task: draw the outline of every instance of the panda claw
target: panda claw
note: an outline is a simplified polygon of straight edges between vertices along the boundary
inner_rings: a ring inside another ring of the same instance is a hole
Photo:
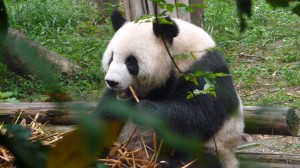
[[[160,161],[159,166],[159,168],[169,168],[169,163],[166,161]]]

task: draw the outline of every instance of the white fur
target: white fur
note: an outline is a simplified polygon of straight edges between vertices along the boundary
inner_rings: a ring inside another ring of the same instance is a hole
[[[238,161],[235,156],[236,147],[237,147],[240,141],[244,128],[244,123],[243,108],[241,99],[239,97],[240,101],[238,111],[231,117],[227,120],[225,122],[222,128],[215,134],[214,138],[214,140],[212,137],[205,145],[207,147],[211,149],[211,151],[217,151],[215,150],[218,149],[219,156],[221,161],[224,168],[238,168]],[[216,147],[214,142],[215,138],[217,148]]]
[[[106,73],[105,80],[112,80],[120,83],[117,89],[126,89],[131,85],[135,88],[138,95],[142,97],[153,88],[158,87],[164,84],[170,72],[174,67],[164,46],[161,39],[155,36],[152,27],[152,23],[141,23],[127,22],[115,33],[104,54],[102,62],[103,69]],[[193,51],[198,58],[201,58],[207,49],[215,47],[215,44],[211,37],[204,31],[200,28],[187,22],[177,19],[173,19],[179,28],[179,35],[174,38],[173,44],[168,46],[172,55],[180,55],[186,52]],[[132,76],[128,71],[125,64],[125,60],[129,55],[133,55],[137,58],[140,70],[137,77]],[[180,58],[175,60],[181,71],[185,71],[195,61],[191,58],[186,59]],[[111,58],[113,52],[113,60],[109,66],[109,61]]]

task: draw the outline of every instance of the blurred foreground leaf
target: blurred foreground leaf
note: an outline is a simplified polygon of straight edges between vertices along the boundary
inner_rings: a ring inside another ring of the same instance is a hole
[[[189,153],[198,158],[202,158],[201,154],[203,147],[202,142],[200,138],[195,136],[189,136],[185,135],[183,136],[177,132],[176,132],[170,127],[161,119],[153,115],[149,112],[141,111],[138,109],[134,109],[130,106],[129,106],[124,103],[118,103],[117,105],[115,101],[105,101],[102,105],[97,108],[101,108],[96,110],[96,112],[106,111],[110,111],[114,116],[118,116],[125,119],[128,118],[132,119],[133,122],[139,125],[150,128],[155,130],[164,141],[167,144],[180,150],[185,151]]]
[[[49,155],[47,163],[47,168],[56,168],[60,167],[69,168],[87,168],[96,163],[96,161],[107,148],[113,144],[120,132],[123,126],[123,122],[115,121],[117,122],[107,122],[101,121],[97,118],[80,112],[80,106],[76,108],[81,116],[78,118],[79,124],[80,122],[79,128],[64,135],[62,140],[57,143],[55,147],[50,149]]]
[[[39,142],[31,142],[30,143],[29,138],[31,135],[31,130],[27,128],[25,128],[20,125],[17,125],[11,124],[7,126],[7,132],[4,134],[0,133],[0,144],[10,151],[14,156],[15,157],[14,164],[16,166],[19,168],[43,168],[45,167],[46,159],[47,159],[48,147],[43,145]]]

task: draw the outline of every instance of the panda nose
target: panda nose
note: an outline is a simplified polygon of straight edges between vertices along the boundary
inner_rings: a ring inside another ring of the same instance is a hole
[[[107,84],[111,87],[113,87],[119,84],[119,82],[117,82],[109,80],[105,80]]]

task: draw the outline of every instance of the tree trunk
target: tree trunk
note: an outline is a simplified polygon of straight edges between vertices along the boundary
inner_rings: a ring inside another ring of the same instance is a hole
[[[97,9],[99,13],[103,16],[105,16],[109,13],[106,13],[109,11],[109,7],[111,9],[116,9],[117,6],[119,6],[117,5],[121,3],[121,0],[89,0],[90,3],[96,3],[97,5]]]
[[[38,122],[47,122],[50,124],[65,125],[69,125],[76,124],[74,120],[77,114],[76,107],[81,109],[85,109],[85,112],[89,113],[95,109],[97,103],[93,102],[84,102],[80,103],[76,102],[70,102],[66,103],[0,103],[0,122],[10,123],[20,112],[22,112],[21,117],[29,118],[29,116],[34,117],[38,112],[39,114]],[[288,135],[297,136],[299,132],[299,118],[294,109],[286,108],[264,107],[250,106],[245,106],[244,109],[245,124],[246,124],[245,132],[248,133],[258,134],[281,135]]]
[[[17,74],[22,76],[27,77],[34,74],[33,70],[28,66],[27,62],[23,59],[22,55],[17,54],[16,50],[20,50],[20,48],[14,48],[14,43],[18,41],[21,41],[25,43],[36,52],[40,58],[53,67],[60,73],[68,75],[72,74],[72,73],[80,71],[80,67],[72,63],[67,59],[54,52],[51,51],[39,44],[29,39],[21,32],[16,30],[10,29],[9,29],[8,34],[8,38],[9,36],[12,41],[11,45],[7,45],[9,44],[4,45],[4,51],[2,56],[2,61],[7,65],[9,69]]]
[[[154,4],[152,1],[148,0],[138,0],[134,1],[128,0],[123,0],[123,2],[125,10],[126,19],[130,21],[133,21],[137,19],[141,16],[147,14],[154,14]],[[180,8],[174,8],[174,10],[170,13],[168,14],[172,17],[179,18],[192,23],[200,27],[203,27],[204,9],[194,8],[194,13],[190,13],[185,11]],[[202,4],[204,0],[166,0],[167,2],[175,5],[175,3],[183,3],[187,5],[196,4]],[[159,10],[160,13],[163,10]]]

